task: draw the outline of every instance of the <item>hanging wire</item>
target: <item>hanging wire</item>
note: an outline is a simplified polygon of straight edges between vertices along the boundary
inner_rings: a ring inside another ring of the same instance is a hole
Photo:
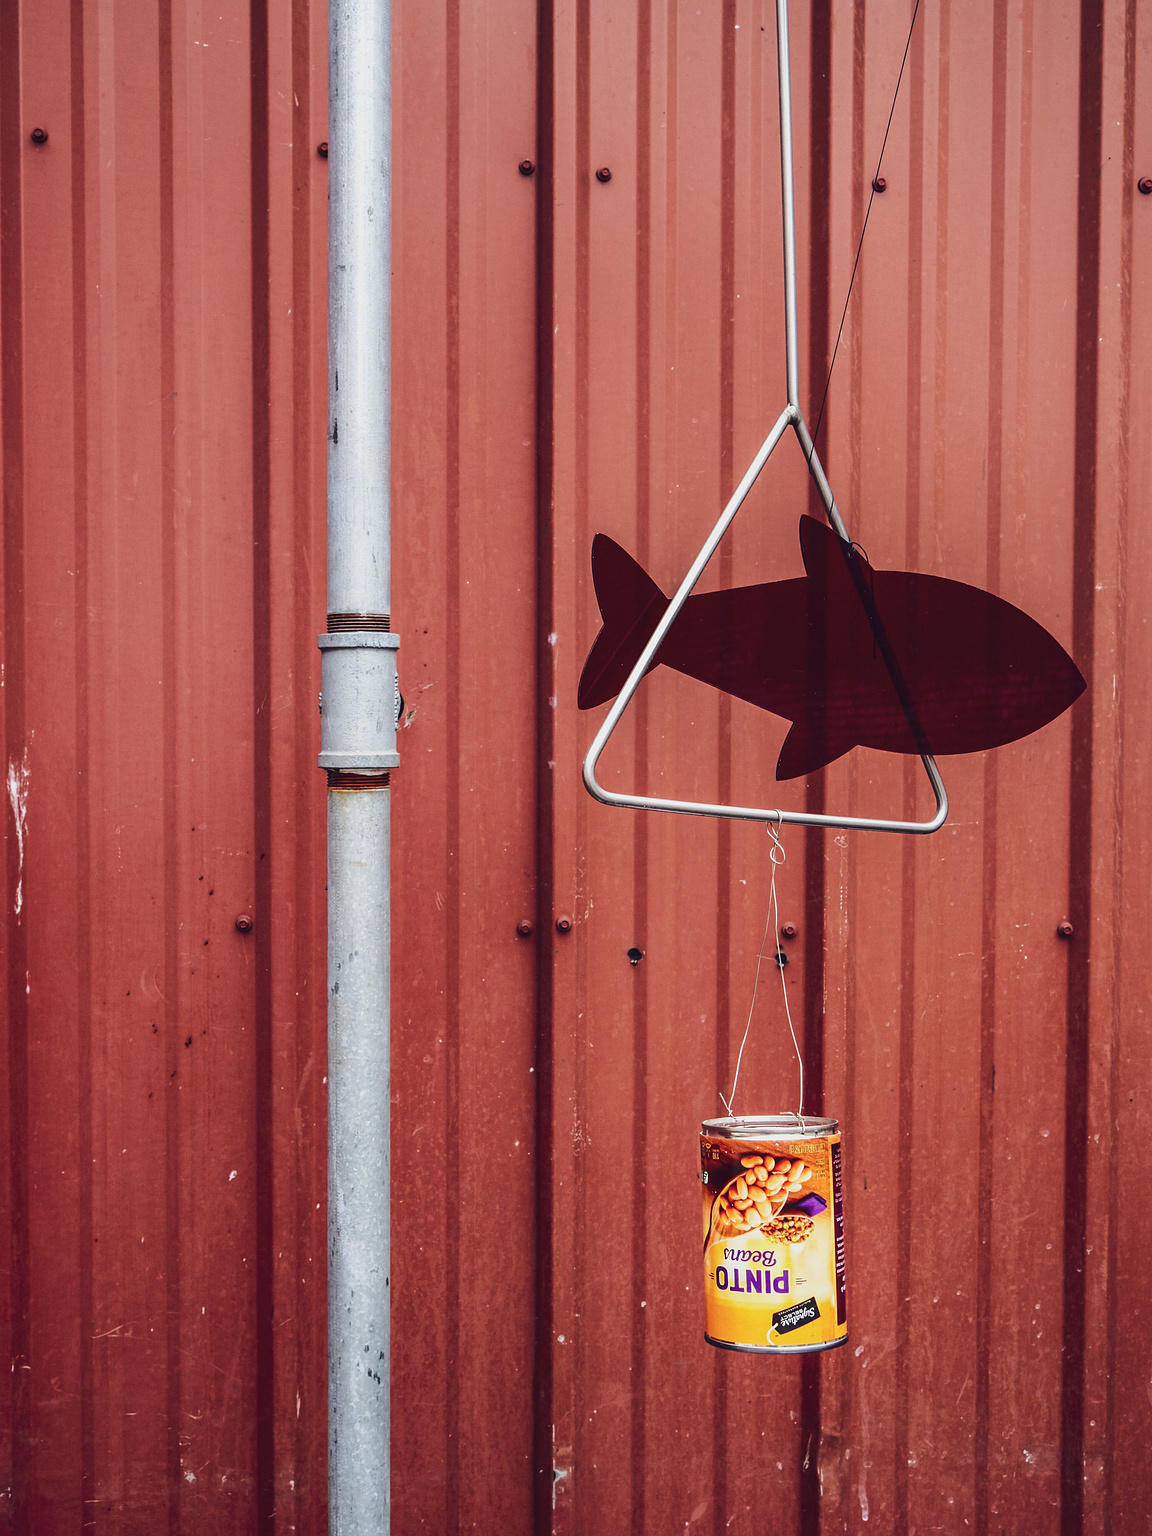
[[[735,1097],[744,1050],[748,1038],[756,1001],[762,961],[769,930],[779,932],[779,918],[776,883],[776,870],[787,858],[777,827],[768,822],[767,830],[773,844],[770,854],[772,868],[768,914],[757,960],[753,992],[749,1013],[738,1056],[731,1093],[727,1100],[721,1091],[720,1096],[730,1118]],[[804,1078],[804,1063],[792,1020],[783,966],[778,962],[785,1012],[797,1060],[799,1073],[799,1106],[797,1112],[798,1119],[803,1122]]]
[[[872,205],[897,102],[919,8],[920,0],[916,0],[892,102],[863,223],[834,348],[814,429],[812,433],[812,446],[808,456],[808,463],[810,468],[828,396],[832,374],[837,356],[859,263]]]
[[[810,468],[825,410],[829,391],[873,204],[921,1],[915,0],[908,33],[859,239],[833,351],[811,440],[808,462]],[[776,867],[785,861],[786,856],[777,827],[782,824],[782,817],[775,828],[770,821],[766,826],[773,843],[770,855],[772,865],[769,910],[758,954],[751,1005],[737,1060],[731,1093],[728,1099],[719,1093],[730,1118],[744,1053],[754,1012],[764,951],[769,931],[780,928],[776,884]],[[804,1064],[791,1015],[783,967],[779,965],[786,1018],[797,1058],[799,1077],[799,1104],[796,1117],[803,1124]],[[862,548],[854,543],[867,563],[867,557]]]

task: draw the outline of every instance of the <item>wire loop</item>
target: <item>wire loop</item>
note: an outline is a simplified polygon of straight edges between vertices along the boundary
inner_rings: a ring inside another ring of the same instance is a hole
[[[787,860],[779,830],[782,823],[782,812],[776,810],[777,826],[768,821],[765,828],[773,842],[769,854],[772,867],[769,906],[764,932],[758,954],[751,1005],[739,1052],[730,1096],[726,1099],[721,1091],[720,1096],[730,1118],[735,1098],[744,1051],[750,1031],[757,995],[762,962],[769,931],[774,928],[779,936],[779,917],[775,870]],[[799,1124],[803,1124],[804,1078],[804,1062],[792,1020],[783,965],[778,963],[785,1012],[798,1066],[799,1076],[799,1106],[796,1112]]]

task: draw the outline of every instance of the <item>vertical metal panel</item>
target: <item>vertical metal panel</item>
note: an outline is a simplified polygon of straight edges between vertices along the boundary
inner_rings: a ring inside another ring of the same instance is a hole
[[[594,723],[574,711],[576,676],[598,624],[587,558],[595,530],[617,536],[667,589],[683,571],[783,396],[774,33],[767,0],[404,4],[396,7],[395,625],[404,633],[402,767],[395,780],[394,1529],[761,1531],[1142,1530],[1145,1432],[1147,1035],[1149,591],[1139,496],[1152,471],[1148,200],[1134,191],[1150,127],[1147,18],[1134,0],[922,5],[820,437],[849,526],[874,560],[985,584],[1040,618],[1073,650],[1092,687],[1067,718],[991,756],[946,762],[953,817],[929,842],[787,834],[780,914],[799,928],[785,975],[806,1042],[808,1107],[841,1117],[847,1137],[851,1344],[818,1360],[760,1361],[712,1352],[701,1340],[694,1128],[732,1081],[767,905],[764,832],[607,811],[583,795],[578,764]],[[7,805],[0,1178],[4,1189],[0,1524],[24,1532],[324,1528],[323,785],[314,769],[323,553],[324,18],[313,5],[45,4],[0,9],[0,408],[3,414],[3,746],[24,837]],[[816,417],[912,7],[793,4],[804,390]],[[784,724],[657,671],[604,762],[606,781],[710,798],[768,787]],[[794,451],[774,461],[707,577],[713,587],[800,574],[795,522],[810,498]],[[913,766],[861,750],[781,795],[783,805],[914,812],[927,795]],[[790,1105],[796,1074],[770,970],[741,1079],[744,1108]]]
[[[852,529],[878,564],[946,573],[994,589],[1044,619],[1094,676],[1092,699],[1027,743],[947,765],[955,811],[945,832],[925,846],[847,836],[790,840],[782,899],[810,921],[805,888],[822,856],[823,932],[788,980],[804,1017],[806,984],[824,995],[822,1039],[809,1030],[810,1104],[843,1117],[849,1144],[852,1348],[803,1365],[710,1358],[699,1337],[694,1218],[666,1190],[691,1178],[692,1126],[731,1077],[765,909],[766,862],[750,831],[628,819],[584,805],[559,775],[551,808],[558,894],[569,886],[580,921],[553,977],[553,1335],[565,1334],[572,1363],[554,1367],[554,1422],[567,1425],[555,1527],[758,1529],[766,1498],[787,1528],[991,1529],[1051,1522],[1077,1532],[1107,1518],[1123,1479],[1101,1435],[1118,1283],[1091,1256],[1124,1239],[1114,1155],[1090,1139],[1110,1116],[1097,1062],[1119,1051],[1110,990],[1087,957],[1112,936],[1120,856],[1110,808],[1125,781],[1112,698],[1114,609],[1098,573],[1129,453],[1098,399],[1122,346],[1097,350],[1099,306],[1129,303],[1134,183],[1122,156],[1135,105],[1135,10],[942,7],[922,11],[829,401],[825,450]],[[571,625],[575,665],[549,691],[568,696],[595,625],[586,549],[599,528],[633,548],[666,588],[682,572],[780,396],[778,238],[762,208],[775,210],[771,23],[753,3],[705,13],[655,5],[641,10],[635,88],[614,78],[630,57],[614,7],[556,7],[554,472],[557,661]],[[799,127],[830,152],[827,319],[806,329],[833,340],[912,11],[843,6],[796,17]],[[620,784],[717,793],[767,780],[781,728],[686,682],[655,674],[615,760]],[[714,577],[720,585],[797,574],[793,523],[806,498],[796,465],[779,465],[741,520]],[[795,794],[852,810],[915,811],[924,794],[913,766],[859,751]],[[781,1109],[792,1092],[784,1021],[768,993],[745,1087],[748,1108]],[[559,711],[551,756],[574,771],[588,725]],[[642,111],[661,127],[657,151],[641,118],[634,165],[619,121]],[[828,56],[827,128],[802,105]],[[636,931],[645,932],[642,986],[617,961]],[[824,166],[802,165],[818,242]],[[636,471],[669,453],[654,499]],[[591,175],[612,153],[621,164],[606,187]],[[1098,151],[1102,122],[1115,122],[1111,161]],[[1116,418],[1132,398],[1110,377]],[[1111,766],[1111,798],[1098,785],[1100,756]]]
[[[517,922],[535,919],[534,688],[535,589],[534,227],[537,181],[519,174],[519,161],[535,160],[535,8],[526,2],[490,8],[401,2],[394,9],[395,218],[394,241],[393,623],[403,636],[400,677],[406,708],[398,745],[402,767],[393,778],[393,1528],[398,1531],[527,1530],[532,1508],[535,1028],[533,1003],[537,952],[550,934],[517,937]]]
[[[59,4],[7,9],[4,76],[5,768],[28,777],[24,851],[8,812],[6,1110],[12,1159],[6,1254],[12,1367],[3,1401],[4,1517],[12,1531],[248,1530],[273,1520],[318,1530],[324,1521],[323,1220],[322,786],[314,783],[315,634],[322,612],[323,341],[324,45],[307,4],[285,11]]]

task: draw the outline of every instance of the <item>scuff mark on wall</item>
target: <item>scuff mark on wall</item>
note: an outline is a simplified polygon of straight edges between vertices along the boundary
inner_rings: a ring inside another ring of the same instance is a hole
[[[15,762],[9,764],[7,772],[8,795],[14,819],[18,844],[18,872],[14,906],[15,915],[20,916],[23,902],[22,885],[29,772],[27,762],[27,748],[18,766]]]

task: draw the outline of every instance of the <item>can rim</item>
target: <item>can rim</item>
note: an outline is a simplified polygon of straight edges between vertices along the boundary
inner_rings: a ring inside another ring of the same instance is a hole
[[[703,1134],[719,1135],[731,1140],[751,1140],[764,1139],[777,1140],[814,1139],[834,1134],[838,1131],[838,1120],[819,1118],[787,1114],[716,1118],[702,1121]]]

